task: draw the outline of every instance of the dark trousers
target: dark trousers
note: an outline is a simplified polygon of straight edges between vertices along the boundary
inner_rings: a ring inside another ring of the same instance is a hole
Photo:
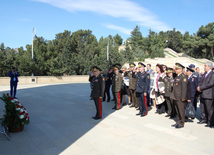
[[[132,101],[132,105],[136,107],[140,106],[139,105],[138,100],[136,95],[136,91],[132,89],[130,89]]]
[[[10,82],[10,96],[12,97],[16,97],[17,83],[18,82]]]
[[[200,104],[201,102],[201,116],[202,120],[209,121],[210,123],[210,124],[214,125],[213,114],[214,111],[213,110],[214,106],[213,99],[206,99],[201,97]]]
[[[178,100],[174,100],[176,112],[177,114],[177,120],[176,124],[181,125],[179,126],[184,126],[185,120],[185,111],[186,103]]]
[[[195,112],[197,109],[197,98],[195,97],[191,97],[191,102],[193,106],[195,108]]]
[[[106,97],[107,94],[107,101],[110,101],[110,86],[107,86],[105,89],[103,100],[105,101]]]
[[[165,95],[166,105],[167,103],[167,107],[168,111],[167,109],[167,114],[171,116],[172,117],[174,117],[176,115],[175,108],[174,103],[173,105],[173,101],[170,97],[166,97]]]
[[[147,95],[147,105],[151,106],[152,104],[153,106],[153,99],[150,98],[150,93],[152,89],[153,88],[149,88]]]
[[[117,109],[121,109],[121,97],[120,92],[113,92],[113,94],[115,101],[115,108]]]
[[[94,117],[102,118],[102,103],[101,98],[94,98],[94,100],[96,108],[96,116]]]
[[[148,97],[144,96],[144,93],[140,93],[136,92],[136,94],[138,101],[141,115],[142,114],[143,115],[147,115],[147,98]]]

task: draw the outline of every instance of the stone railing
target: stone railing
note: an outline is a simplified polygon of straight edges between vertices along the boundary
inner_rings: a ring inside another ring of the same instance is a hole
[[[28,84],[39,83],[37,84],[46,83],[87,83],[89,78],[89,76],[87,75],[75,75],[71,76],[32,76],[34,77],[30,76],[21,76],[17,79],[19,79],[19,84]],[[0,77],[0,85],[6,85],[10,84],[10,77]]]

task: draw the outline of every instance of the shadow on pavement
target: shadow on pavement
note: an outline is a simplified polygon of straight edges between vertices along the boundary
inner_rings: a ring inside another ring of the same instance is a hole
[[[58,154],[60,153],[89,131],[107,116],[115,111],[111,109],[114,105],[114,102],[112,101],[108,103],[103,101],[103,119],[97,120],[91,119],[95,114],[95,108],[94,101],[90,99],[90,87],[88,83],[80,83],[76,84],[70,84],[54,85],[39,87],[23,89],[17,89],[17,96],[20,102],[24,105],[28,112],[30,117],[30,124],[25,126],[24,131],[17,133],[10,133],[12,141],[8,141],[4,136],[5,135],[0,135],[0,149],[2,153],[9,154],[14,153],[15,148],[22,154],[34,153],[37,154],[45,153]],[[0,111],[3,112],[3,103],[4,102],[0,101]],[[0,97],[4,93],[10,92],[9,91],[5,92],[0,92]],[[9,147],[16,147],[12,149]],[[0,113],[1,117],[3,115]]]

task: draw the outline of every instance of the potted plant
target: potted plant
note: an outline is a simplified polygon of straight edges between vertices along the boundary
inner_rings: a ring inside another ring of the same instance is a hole
[[[27,112],[25,108],[18,100],[11,97],[10,97],[8,93],[7,94],[3,94],[3,95],[0,99],[4,101],[5,105],[5,108],[3,117],[2,121],[2,125],[6,126],[10,132],[18,132],[23,130],[24,126],[24,125],[29,123],[29,117]]]

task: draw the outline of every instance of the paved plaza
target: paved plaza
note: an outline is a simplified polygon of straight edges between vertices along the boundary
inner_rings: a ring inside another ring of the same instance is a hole
[[[25,126],[24,131],[17,133],[10,133],[11,141],[8,140],[5,135],[0,134],[0,155],[89,155],[163,155],[214,155],[214,129],[207,128],[202,125],[197,125],[198,119],[190,120],[185,123],[185,127],[181,129],[176,129],[170,126],[176,122],[164,116],[156,114],[154,109],[150,109],[146,117],[142,117],[136,116],[137,110],[126,106],[121,109],[116,111],[112,109],[114,102],[103,102],[103,119],[99,120],[91,119],[95,114],[95,107],[94,103],[90,98],[90,87],[89,83],[70,83],[68,84],[40,84],[18,85],[17,96],[19,100],[26,108],[30,117],[30,124]],[[0,94],[9,92],[9,85],[0,86]],[[2,117],[2,112],[4,109],[4,104],[0,100],[0,117]],[[199,110],[197,116],[199,119]]]

